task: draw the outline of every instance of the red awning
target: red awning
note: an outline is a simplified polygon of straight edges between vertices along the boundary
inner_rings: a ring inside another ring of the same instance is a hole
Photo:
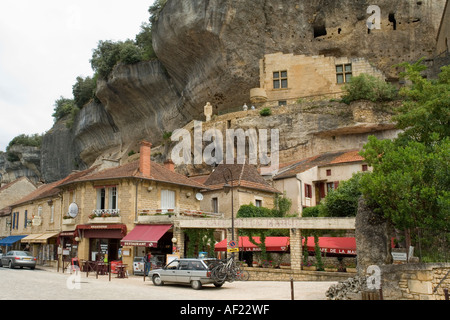
[[[266,251],[272,252],[287,251],[289,247],[289,243],[290,237],[267,237],[265,242],[266,246]],[[250,242],[249,237],[239,237],[239,251],[261,251],[261,249],[256,245]],[[227,239],[225,239],[215,245],[215,251],[227,251]],[[260,243],[260,237],[253,237],[256,243]]]
[[[78,225],[76,228],[76,235],[78,235],[82,229],[83,233],[83,237],[87,238],[114,239],[121,239],[127,234],[127,229],[126,225],[122,224],[108,224],[110,225],[102,224],[94,224],[90,225]]]
[[[356,255],[356,241],[354,237],[319,237],[319,246],[322,253],[339,254],[352,255]],[[315,249],[314,237],[308,237],[307,247],[309,251],[314,251]],[[302,243],[304,246],[304,238]]]
[[[137,225],[132,231],[121,240],[121,244],[124,246],[138,246],[153,247],[157,247],[158,242],[163,235],[173,226],[171,225]]]

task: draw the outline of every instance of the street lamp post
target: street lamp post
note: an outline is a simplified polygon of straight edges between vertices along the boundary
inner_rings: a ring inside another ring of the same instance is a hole
[[[226,182],[224,186],[223,187],[225,192],[228,193],[231,188],[231,219],[232,223],[231,232],[231,240],[234,241],[234,202],[233,183],[233,177],[232,172],[229,168],[225,167],[225,168],[228,172],[230,177],[228,180],[225,174],[227,172],[224,172],[223,176]],[[232,252],[232,257],[234,260],[234,252]],[[227,183],[231,180],[231,185]]]

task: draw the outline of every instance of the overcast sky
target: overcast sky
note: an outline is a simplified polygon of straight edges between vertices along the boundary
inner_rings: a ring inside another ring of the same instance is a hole
[[[93,74],[89,61],[99,40],[119,40],[134,39],[142,23],[148,21],[149,16],[148,9],[154,0],[40,0],[0,0],[0,151],[5,151],[7,145],[16,136],[22,134],[43,133],[51,129],[53,122],[52,114],[55,100],[61,96],[72,98],[72,87],[75,83],[77,76],[92,76]]]

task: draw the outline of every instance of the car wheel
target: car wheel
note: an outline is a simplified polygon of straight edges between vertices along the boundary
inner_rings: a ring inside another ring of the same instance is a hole
[[[152,277],[152,281],[154,285],[158,286],[162,286],[164,283],[159,275],[155,275]]]
[[[30,267],[31,270],[34,270],[36,268],[34,267]]]
[[[11,269],[15,268],[14,267],[11,260],[9,262],[9,268]]]
[[[223,286],[224,282],[215,282],[214,285],[215,287],[219,288]]]
[[[193,280],[192,282],[191,280],[191,285],[193,289],[198,290],[202,288],[202,283],[198,280]]]

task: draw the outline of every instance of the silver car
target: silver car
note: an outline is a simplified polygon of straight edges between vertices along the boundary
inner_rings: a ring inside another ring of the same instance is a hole
[[[14,268],[17,266],[21,267],[19,268],[27,267],[31,269],[35,269],[36,265],[36,258],[32,256],[32,254],[26,251],[9,251],[1,257],[1,265],[4,267],[8,266],[10,268]]]
[[[154,285],[161,286],[166,282],[189,284],[196,290],[201,289],[203,284],[213,284],[217,287],[221,287],[224,282],[218,282],[211,278],[211,273],[205,262],[201,259],[178,259],[174,260],[164,267],[160,269],[151,270],[148,274],[152,280]]]

